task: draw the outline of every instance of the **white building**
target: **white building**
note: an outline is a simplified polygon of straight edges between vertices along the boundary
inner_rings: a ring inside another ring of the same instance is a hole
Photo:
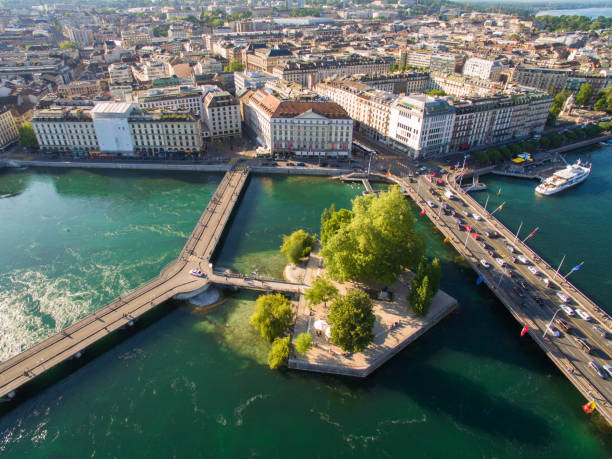
[[[161,89],[153,89],[136,93],[136,100],[139,104],[141,108],[150,110],[159,109],[166,111],[187,111],[199,116],[202,114],[203,92],[201,89],[189,86],[181,86],[177,88]]]
[[[277,80],[277,78],[266,72],[256,72],[247,71],[243,72],[234,72],[234,80],[236,95],[246,90],[255,90],[262,89],[268,81]]]
[[[147,82],[155,80],[155,79],[167,77],[171,75],[170,64],[162,61],[148,61],[138,65],[131,66],[132,72],[135,79],[140,82]]]
[[[272,154],[294,154],[300,156],[329,156],[334,157],[350,155],[353,132],[353,121],[342,107],[333,102],[305,101],[288,101],[282,100],[271,94],[260,90],[251,95],[244,107],[245,124],[252,130],[258,141]]]
[[[111,85],[112,84],[131,83],[133,78],[132,77],[132,72],[131,67],[125,64],[111,64],[108,68],[110,80]]]
[[[111,102],[102,102],[97,104],[91,111],[91,115],[93,122],[93,126],[100,150],[105,152],[114,153],[128,153],[133,151],[133,143],[130,130],[128,123],[128,119],[135,106],[135,104]]]
[[[500,62],[473,57],[466,60],[463,69],[463,75],[494,81],[499,81],[501,75],[502,67]]]
[[[122,46],[127,47],[131,47],[140,44],[150,44],[152,37],[151,30],[145,27],[142,27],[137,29],[129,31],[122,31],[121,36]]]
[[[18,129],[16,125],[15,121],[10,110],[6,108],[2,108],[0,111],[0,149],[3,149],[17,141],[19,137]]]
[[[443,99],[426,95],[412,95],[398,98],[391,106],[389,133],[389,138],[399,150],[404,151],[414,159],[424,157],[443,155],[449,151],[449,146],[452,134],[455,115],[454,109]]]

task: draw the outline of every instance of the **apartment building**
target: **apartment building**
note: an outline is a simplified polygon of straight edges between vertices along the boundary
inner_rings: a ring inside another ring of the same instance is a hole
[[[566,87],[568,77],[571,73],[571,70],[561,69],[538,68],[532,67],[517,66],[513,71],[510,81],[515,84],[535,88],[543,91],[555,93],[561,91]]]
[[[162,61],[148,61],[131,67],[134,79],[140,82],[148,82],[160,78],[164,78],[171,75],[170,64]]]
[[[426,72],[403,72],[384,75],[358,75],[353,77],[353,79],[373,88],[389,92],[396,94],[423,93],[428,89],[429,79],[429,74]]]
[[[432,72],[429,76],[428,89],[434,89],[443,90],[445,93],[454,97],[481,97],[494,95],[504,90],[504,86],[502,83],[463,75],[455,73],[449,74],[444,74],[436,72]]]
[[[177,88],[155,89],[136,93],[136,101],[142,109],[149,110],[154,110],[159,109],[165,111],[186,111],[198,116],[201,116],[202,111],[203,91],[198,88],[187,86],[181,86]]]
[[[502,66],[499,62],[490,60],[472,57],[467,59],[463,68],[463,75],[470,77],[476,77],[484,80],[499,81],[501,76]]]
[[[152,156],[168,152],[191,152],[200,151],[202,147],[202,138],[199,120],[188,113],[166,113],[160,110],[148,111],[140,109],[137,104],[111,102],[83,103],[79,105],[52,105],[47,108],[35,110],[32,123],[41,150],[87,154],[106,153],[129,155],[145,155]]]
[[[293,154],[299,156],[318,156],[345,157],[350,155],[353,133],[353,121],[345,110],[337,104],[333,102],[282,100],[276,96],[260,90],[252,94],[245,103],[244,110],[245,122],[249,129],[253,131],[260,143],[272,154]]]
[[[100,91],[99,82],[97,81],[88,80],[86,81],[74,81],[67,84],[59,85],[57,91],[62,97],[66,97],[70,98],[75,96],[86,97],[90,97],[96,95]]]
[[[280,66],[290,60],[295,58],[294,54],[290,51],[286,49],[255,48],[253,52],[246,54],[246,68],[251,71],[258,72],[272,72],[274,67]]]
[[[255,72],[247,71],[243,72],[234,72],[234,80],[236,95],[246,90],[255,90],[262,89],[268,81],[275,80],[278,79],[271,74],[266,72]]]
[[[10,109],[6,107],[2,107],[0,110],[0,150],[4,149],[17,141],[19,137],[18,128],[16,124]]]
[[[388,135],[391,107],[397,96],[389,92],[379,90],[357,81],[349,80],[330,80],[318,83],[315,87],[315,91],[321,95],[330,99],[342,107],[356,123],[354,127],[355,130],[374,140],[386,142]]]
[[[443,155],[449,152],[455,114],[454,108],[445,100],[440,98],[423,94],[399,97],[392,104],[390,114],[389,139],[397,149],[404,152],[414,159]]]
[[[133,80],[133,76],[131,67],[125,64],[121,64],[113,63],[108,68],[109,75],[110,79],[110,83],[114,85],[119,84],[131,83]]]
[[[150,44],[152,37],[152,33],[150,29],[145,27],[142,27],[137,29],[131,30],[125,30],[121,32],[121,39],[123,47],[132,47],[141,44]]]
[[[524,94],[506,95],[467,100],[454,101],[455,118],[451,141],[451,150],[463,150],[479,146],[499,143],[540,133],[544,130],[545,125],[552,102],[552,97],[545,93],[536,92]]]
[[[451,54],[446,54],[441,53],[437,54],[432,54],[429,67],[430,72],[439,72],[445,74],[450,74],[460,72],[462,68],[464,60],[464,56],[457,55]]]
[[[208,129],[209,134],[212,139],[217,138],[235,136],[241,135],[241,120],[240,107],[238,102],[229,92],[220,90],[211,90],[204,96],[203,105],[202,119]]]
[[[346,58],[327,58],[314,61],[304,62],[288,62],[283,66],[275,67],[272,72],[274,76],[290,82],[296,82],[304,86],[311,88],[318,82],[330,77],[339,77],[360,74],[384,74],[389,73],[395,59],[389,57],[383,57],[369,58],[357,55],[353,55]]]
[[[84,47],[89,46],[93,43],[94,39],[92,30],[84,28],[80,28],[68,26],[64,26],[62,30],[64,34],[70,41],[78,44]]]

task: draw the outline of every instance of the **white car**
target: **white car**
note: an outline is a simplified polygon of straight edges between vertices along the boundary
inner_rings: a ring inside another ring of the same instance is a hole
[[[535,275],[539,275],[539,271],[536,267],[532,266],[529,266],[528,269],[531,273]]]
[[[475,213],[474,212],[473,217],[476,221],[478,221],[482,220],[482,217],[479,215]]]
[[[427,203],[430,208],[434,208],[436,206],[435,203],[434,203],[431,201],[427,201]]]
[[[564,304],[561,304],[560,307],[568,316],[575,316],[575,314],[574,310],[570,307]]]
[[[516,258],[520,259],[518,260],[525,264],[529,264],[529,262],[527,258],[523,255],[520,255]]]
[[[612,367],[611,365],[605,364],[604,366],[603,364],[603,369],[607,372],[610,377],[612,377]]]
[[[510,253],[515,253],[515,249],[514,247],[510,245],[506,245],[506,246]]]
[[[559,337],[560,335],[560,333],[556,328],[548,326],[547,328],[548,332],[549,332],[555,337]]]
[[[495,259],[498,264],[502,267],[504,267],[506,264],[505,260],[502,258],[497,258]]]
[[[557,292],[557,295],[560,300],[564,303],[566,303],[570,301],[570,298],[565,294],[561,292]]]
[[[490,266],[488,262],[484,259],[481,259],[480,262],[481,265],[487,269],[491,267]]]
[[[584,311],[582,309],[576,308],[576,310],[575,310],[578,316],[580,316],[583,320],[588,321],[591,319],[589,315]]]

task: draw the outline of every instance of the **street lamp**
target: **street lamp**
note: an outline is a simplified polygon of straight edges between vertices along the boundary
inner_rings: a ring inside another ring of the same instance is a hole
[[[550,321],[547,325],[545,330],[543,334],[543,337],[545,337],[547,332],[550,328],[556,316],[561,310],[559,307],[553,316]]]

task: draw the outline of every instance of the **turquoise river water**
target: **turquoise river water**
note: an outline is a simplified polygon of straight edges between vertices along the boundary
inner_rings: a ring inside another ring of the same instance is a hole
[[[449,457],[609,457],[612,451],[609,433],[594,416],[588,417],[579,409],[584,400],[531,340],[519,337],[520,327],[484,286],[475,287],[476,276],[423,218],[418,225],[428,236],[428,254],[442,258],[444,274],[441,287],[459,300],[460,309],[366,380],[293,372],[271,372],[264,363],[268,347],[247,325],[255,296],[249,293],[228,294],[224,303],[210,312],[179,302],[168,302],[134,327],[88,349],[81,361],[70,363],[28,387],[19,404],[0,404],[0,456],[6,458],[91,457]],[[177,255],[220,180],[221,175],[67,170],[9,171],[0,175],[0,254],[0,357],[1,361],[104,305],[107,301],[150,278]],[[602,150],[592,154],[594,174],[587,182],[561,196],[546,200],[533,198],[534,183],[486,178],[492,189],[503,187],[499,198],[509,201],[500,218],[511,226],[525,218],[525,228],[542,227],[531,245],[554,263],[561,253],[567,253],[567,266],[586,260],[574,281],[604,304],[612,293],[605,255],[612,248],[609,212],[612,195],[612,156]],[[284,263],[277,250],[283,235],[299,228],[317,232],[321,210],[333,203],[345,207],[362,189],[319,178],[253,176],[217,260],[217,266],[279,277]]]

